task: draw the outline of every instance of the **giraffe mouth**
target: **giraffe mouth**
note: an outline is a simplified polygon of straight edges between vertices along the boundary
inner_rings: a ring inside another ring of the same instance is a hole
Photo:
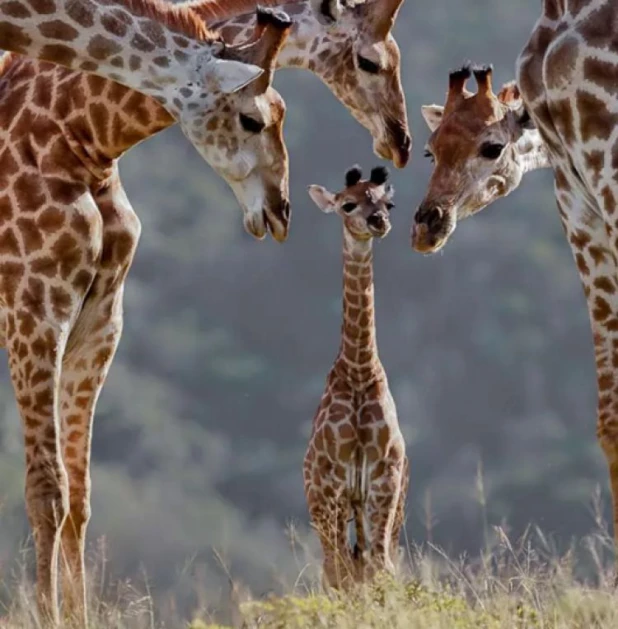
[[[262,210],[263,220],[267,230],[274,240],[281,243],[288,239],[289,224],[288,220],[279,221],[271,219],[266,210]],[[289,215],[289,210],[286,210],[288,217]],[[289,202],[287,205],[289,209]]]
[[[395,167],[399,169],[404,168],[409,161],[411,153],[412,143],[412,139],[406,126],[395,120],[389,119],[386,123],[386,132],[382,138],[374,143],[374,152],[383,159],[392,161]]]
[[[289,226],[289,222],[280,222],[271,218],[266,210],[264,209],[260,212],[247,214],[244,222],[245,230],[251,235],[258,240],[264,240],[267,234],[270,234],[274,240],[281,243],[285,241],[288,236]]]

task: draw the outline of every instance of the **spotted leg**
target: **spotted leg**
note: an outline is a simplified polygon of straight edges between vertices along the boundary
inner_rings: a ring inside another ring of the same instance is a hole
[[[365,515],[368,529],[369,557],[366,567],[365,579],[371,579],[377,572],[384,571],[394,574],[394,566],[391,556],[393,530],[398,510],[402,481],[402,473],[404,465],[403,456],[394,459],[390,456],[386,465],[377,465],[370,472],[370,481],[365,508]],[[376,473],[379,469],[380,473]]]
[[[314,498],[309,505],[309,510],[312,523],[319,537],[323,553],[323,582],[324,586],[336,589],[346,589],[355,579],[354,563],[347,536],[347,526],[349,511],[347,500],[319,499]]]
[[[328,457],[316,451],[312,442],[307,451],[304,462],[304,483],[306,499],[312,525],[317,532],[323,553],[323,584],[325,588],[330,587],[337,589],[345,588],[355,580],[354,562],[350,548],[347,528],[351,508],[346,489],[345,472],[343,466],[334,464]]]
[[[597,422],[597,438],[607,460],[613,503],[614,538],[618,540],[618,264],[613,244],[618,234],[612,221],[606,220],[600,208],[589,208],[567,190],[561,188],[559,182],[556,186],[556,194],[564,228],[579,271],[587,301],[595,352],[598,395]]]
[[[61,392],[63,457],[68,472],[70,493],[70,512],[62,531],[64,616],[81,628],[87,625],[84,557],[86,530],[90,514],[90,456],[93,418],[97,401],[113,359],[121,335],[123,319],[122,306],[124,280],[132,262],[139,237],[140,225],[116,174],[111,182],[95,198],[103,220],[103,248],[98,271],[70,340],[62,371]]]
[[[400,485],[399,497],[392,530],[391,541],[390,558],[397,567],[399,563],[400,554],[399,550],[400,548],[399,543],[401,530],[405,519],[405,506],[409,485],[409,466],[408,457],[404,456],[403,468]]]
[[[58,386],[62,353],[67,334],[67,325],[57,326],[24,310],[18,310],[7,315],[7,344],[10,372],[24,429],[26,469],[26,483],[25,492],[27,513],[33,534],[36,556],[37,599],[41,624],[45,627],[58,624],[57,593],[57,567],[59,532],[68,510],[68,485],[66,473],[60,453],[58,403]],[[38,285],[37,278],[30,277],[27,281],[33,288]]]
[[[7,308],[6,337],[11,377],[24,427],[26,466],[26,507],[35,542],[37,579],[37,597],[41,624],[45,626],[58,624],[57,587],[57,574],[60,534],[68,509],[68,486],[66,470],[62,459],[60,437],[59,386],[64,355],[71,329],[78,316],[94,275],[93,265],[100,253],[100,216],[91,196],[84,186],[55,182],[48,188],[46,180],[33,174],[28,184],[42,202],[38,212],[27,219],[21,217],[14,224],[15,232],[19,234],[25,246],[11,248],[15,259],[4,263],[1,292],[3,301]],[[65,213],[58,210],[54,199],[57,194],[74,199]]]

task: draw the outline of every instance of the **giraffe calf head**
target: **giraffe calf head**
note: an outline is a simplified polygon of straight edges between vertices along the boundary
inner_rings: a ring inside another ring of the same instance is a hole
[[[357,165],[346,172],[346,186],[340,193],[332,193],[322,186],[314,185],[309,186],[308,191],[310,196],[317,206],[325,213],[336,212],[342,219],[346,229],[356,240],[366,240],[385,237],[391,229],[390,212],[394,206],[393,200],[394,192],[393,186],[388,183],[388,170],[383,167],[377,167],[372,170],[369,179],[363,181],[361,169]]]
[[[518,89],[514,83],[505,85],[496,96],[491,87],[491,67],[472,68],[468,65],[450,74],[448,96],[444,107],[435,105],[423,107],[422,114],[432,133],[426,145],[426,155],[435,164],[426,194],[415,215],[412,230],[412,247],[421,253],[433,253],[442,248],[454,230],[458,220],[472,215],[498,199],[507,195],[518,187],[525,172],[530,170],[538,156],[539,136],[524,108]],[[465,89],[466,81],[474,74],[478,87],[477,94],[472,94]]]
[[[283,127],[286,110],[285,101],[272,86],[277,57],[288,36],[292,23],[288,16],[280,11],[258,8],[254,34],[249,41],[241,45],[227,47],[222,54],[223,59],[243,62],[261,68],[262,74],[245,86],[235,92],[220,95],[201,123],[202,138],[200,145],[201,153],[217,173],[229,184],[243,209],[245,230],[260,240],[269,232],[279,243],[287,238],[291,216],[289,198],[289,168],[288,155],[283,136]]]

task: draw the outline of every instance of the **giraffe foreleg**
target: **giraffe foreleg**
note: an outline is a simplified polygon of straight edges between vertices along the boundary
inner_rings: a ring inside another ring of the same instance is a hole
[[[58,326],[43,320],[38,321],[29,311],[22,310],[7,314],[7,344],[10,372],[24,429],[26,469],[25,493],[27,514],[33,533],[36,557],[37,600],[41,624],[45,627],[59,623],[57,601],[57,569],[60,531],[68,511],[68,482],[60,451],[60,424],[58,412],[58,384],[60,376],[62,352],[66,338],[66,326]]]
[[[61,383],[63,456],[69,477],[70,495],[70,513],[62,532],[64,617],[81,628],[87,625],[86,591],[84,559],[86,530],[90,515],[90,457],[93,420],[96,404],[115,354],[121,336],[123,320],[123,294],[124,282],[134,256],[140,233],[140,224],[126,196],[116,171],[107,186],[94,197],[103,222],[103,246],[98,270],[70,339],[66,358],[63,366]]]
[[[394,575],[395,567],[391,555],[393,544],[393,533],[399,507],[402,484],[402,474],[405,461],[401,458],[395,461],[390,461],[384,466],[382,474],[372,474],[365,507],[366,520],[368,524],[369,556],[365,572],[365,579],[371,579],[378,573],[384,571]]]
[[[325,588],[342,589],[348,588],[356,579],[355,563],[353,559],[347,534],[347,527],[349,511],[346,501],[325,500],[323,496],[320,500],[311,501],[309,508],[312,524],[318,534],[323,554],[323,584]]]
[[[403,467],[398,502],[394,520],[391,538],[391,543],[390,556],[393,563],[398,567],[400,555],[399,545],[401,530],[405,520],[405,505],[407,497],[409,485],[409,464],[407,456],[404,456]]]
[[[597,406],[597,438],[607,460],[613,504],[613,521],[615,545],[618,550],[618,260],[614,245],[618,236],[614,223],[609,217],[601,218],[603,212],[597,209],[594,213],[569,191],[556,186],[556,195],[564,229],[579,271],[587,303],[594,344],[598,395]]]
[[[86,588],[84,559],[86,531],[90,516],[90,458],[93,420],[96,404],[114,356],[121,334],[122,318],[109,322],[70,355],[63,365],[61,383],[62,433],[62,453],[69,480],[69,513],[62,529],[62,562],[63,618],[79,628],[87,626]]]

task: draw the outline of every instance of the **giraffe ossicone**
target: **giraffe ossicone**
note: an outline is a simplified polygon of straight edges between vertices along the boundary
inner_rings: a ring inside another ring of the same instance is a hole
[[[336,213],[343,221],[343,320],[340,350],[327,378],[325,390],[313,421],[312,431],[304,462],[304,488],[311,521],[319,537],[323,554],[323,578],[325,586],[343,588],[370,579],[379,571],[394,572],[398,558],[399,538],[405,515],[405,502],[408,486],[408,464],[403,437],[399,427],[395,404],[389,389],[386,373],[378,355],[375,325],[372,244],[374,238],[384,238],[389,232],[394,190],[389,183],[386,169],[379,167],[372,169],[369,179],[363,181],[361,169],[355,166],[346,173],[346,187],[337,194],[317,185],[310,186],[308,192],[314,202],[324,213]],[[354,521],[356,543],[351,544],[347,529],[350,518]]]

